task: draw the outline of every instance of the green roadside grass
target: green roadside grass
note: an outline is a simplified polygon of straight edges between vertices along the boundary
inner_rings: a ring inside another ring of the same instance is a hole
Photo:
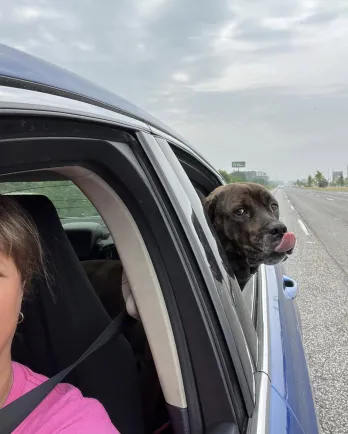
[[[341,192],[348,192],[348,187],[328,187],[324,188],[316,187],[301,187],[309,190],[324,191]]]

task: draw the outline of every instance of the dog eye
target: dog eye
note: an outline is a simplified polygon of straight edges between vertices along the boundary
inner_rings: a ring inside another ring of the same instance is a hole
[[[271,204],[271,209],[274,213],[275,212],[278,210],[278,205],[276,204]]]
[[[237,209],[235,212],[235,215],[240,216],[242,216],[245,212],[246,211],[242,208],[239,208],[241,209]]]

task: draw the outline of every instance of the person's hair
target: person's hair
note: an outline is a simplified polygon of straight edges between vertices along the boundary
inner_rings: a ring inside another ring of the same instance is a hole
[[[40,239],[39,233],[35,224],[27,212],[19,205],[17,201],[8,196],[0,194],[0,251],[7,256],[12,258],[20,274],[23,286],[24,294],[28,291],[33,278],[37,276],[47,276],[42,245]]]

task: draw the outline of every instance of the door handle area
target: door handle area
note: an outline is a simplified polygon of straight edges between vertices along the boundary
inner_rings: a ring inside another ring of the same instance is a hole
[[[284,294],[287,299],[293,299],[297,296],[298,290],[298,286],[297,282],[293,279],[292,279],[287,276],[283,275],[282,282],[283,280],[283,286]]]

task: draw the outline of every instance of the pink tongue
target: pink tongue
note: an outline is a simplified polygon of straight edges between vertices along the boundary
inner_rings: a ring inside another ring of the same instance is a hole
[[[280,244],[275,248],[275,252],[285,252],[289,251],[294,248],[296,242],[296,238],[294,233],[290,232],[286,232],[288,233],[285,233]]]

